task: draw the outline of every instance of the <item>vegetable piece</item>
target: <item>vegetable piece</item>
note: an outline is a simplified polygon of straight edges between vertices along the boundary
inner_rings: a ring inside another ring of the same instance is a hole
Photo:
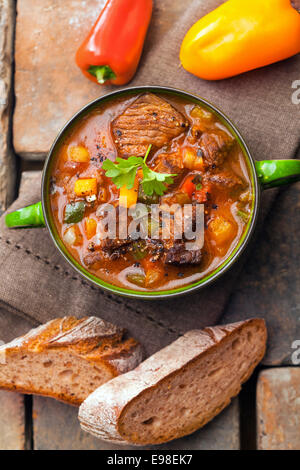
[[[196,189],[195,185],[193,181],[195,175],[191,175],[185,179],[180,189],[190,197],[188,198],[192,198],[192,196]]]
[[[97,179],[95,178],[80,178],[75,182],[74,191],[77,196],[82,197],[90,196],[98,194],[97,193]]]
[[[128,281],[141,287],[144,287],[145,285],[145,275],[143,274],[134,273],[130,274],[126,274],[128,275],[126,277]]]
[[[98,198],[98,202],[100,203],[104,203],[107,202],[108,198],[108,192],[106,188],[107,187],[101,186],[99,190]]]
[[[243,193],[239,196],[239,200],[240,202],[245,204],[251,202],[252,199],[250,191],[247,191]]]
[[[131,189],[127,189],[126,185],[122,186],[120,189],[119,205],[123,207],[128,208],[136,204],[137,203],[139,184],[139,179],[137,174],[132,188]]]
[[[124,159],[117,157],[115,163],[108,159],[104,161],[102,168],[106,171],[106,176],[112,178],[115,185],[119,188],[126,186],[127,189],[132,189],[135,183],[136,175],[140,167],[142,170],[143,178],[141,183],[145,194],[152,197],[153,192],[161,196],[167,189],[166,184],[173,184],[173,176],[178,176],[175,174],[159,173],[152,170],[145,164],[151,148],[150,144],[144,158],[132,156],[127,159]]]
[[[185,168],[192,170],[202,170],[204,169],[204,165],[202,156],[198,156],[194,149],[190,149],[186,148],[183,153],[183,164]]]
[[[159,202],[159,196],[154,191],[153,193],[150,197],[150,195],[146,195],[143,189],[142,185],[139,185],[138,194],[138,202],[148,205],[153,204],[158,204]]]
[[[201,78],[209,80],[217,80],[230,77],[260,67],[285,59],[300,52],[300,15],[293,7],[290,0],[243,0],[229,0],[195,23],[187,33],[182,43],[180,53],[180,61],[186,70]]]
[[[211,122],[213,119],[213,114],[210,112],[199,106],[195,106],[192,110],[190,114],[191,114],[191,117],[198,119],[205,120],[203,121]]]
[[[134,75],[139,62],[152,12],[152,0],[108,0],[92,29],[77,51],[76,57],[76,61],[85,76],[91,80],[99,84],[107,84],[122,85],[128,83]]]
[[[226,243],[231,239],[233,239],[236,233],[236,230],[232,223],[221,216],[216,216],[209,224],[209,229],[211,232],[212,238],[216,241],[217,245],[222,245]]]
[[[160,282],[164,275],[163,270],[151,269],[147,271],[145,279],[145,286],[148,287],[152,287],[156,285]]]
[[[90,239],[96,235],[97,225],[97,221],[94,219],[90,217],[85,219],[85,230],[87,238]]]
[[[70,245],[77,246],[82,244],[83,240],[83,238],[79,228],[77,225],[74,225],[70,227],[64,232],[63,238],[64,242]]]
[[[144,259],[143,258],[142,263],[143,267],[146,274],[145,279],[145,287],[152,287],[158,283],[164,276],[164,271],[159,261],[151,261],[151,258],[148,257]]]
[[[90,160],[90,154],[88,150],[85,147],[81,146],[72,146],[68,148],[68,156],[71,161],[79,163],[88,163]]]
[[[211,185],[208,183],[202,185],[202,174],[194,174],[187,177],[184,181],[180,189],[182,191],[186,193],[191,199],[200,203],[204,203],[208,200],[209,194],[211,191]]]
[[[244,223],[247,223],[249,219],[249,213],[246,212],[241,210],[238,210],[237,213],[237,215],[241,218]]]
[[[85,210],[85,202],[83,201],[78,201],[80,202],[71,203],[67,204],[65,208],[64,223],[68,223],[68,224],[80,222],[83,218]]]

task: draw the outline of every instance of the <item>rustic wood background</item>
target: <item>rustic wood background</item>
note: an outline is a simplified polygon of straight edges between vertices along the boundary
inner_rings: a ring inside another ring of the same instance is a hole
[[[292,357],[296,340],[300,340],[300,284],[299,261],[300,250],[298,238],[300,203],[300,183],[279,192],[268,218],[253,247],[253,255],[245,267],[224,313],[224,322],[228,316],[237,320],[256,315],[268,317],[269,347],[263,366],[246,385],[238,398],[233,401],[232,405],[199,433],[197,449],[300,449],[300,368],[293,366]],[[99,12],[99,1],[62,0],[0,0],[0,214],[17,195],[21,172],[40,169],[45,156],[56,133],[69,117],[82,105],[96,97],[99,91],[83,78],[74,64],[73,57],[76,46]],[[114,448],[80,431],[76,409],[47,398],[25,396],[0,391],[0,449],[111,449]],[[158,41],[184,11],[190,0],[157,0],[149,34],[152,42]],[[188,437],[161,447],[167,449],[191,449],[195,441]],[[24,323],[24,333],[29,327],[25,320],[15,319]]]

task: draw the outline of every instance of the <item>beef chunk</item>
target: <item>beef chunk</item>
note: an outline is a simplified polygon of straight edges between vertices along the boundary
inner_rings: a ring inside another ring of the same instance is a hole
[[[166,144],[173,138],[178,136],[188,128],[188,122],[183,115],[163,99],[151,93],[145,93],[136,100],[118,117],[112,122],[112,130],[115,140],[116,145],[122,157],[127,157],[132,155],[139,156],[144,156],[150,143],[154,147],[159,148]]]
[[[184,170],[184,168],[181,157],[179,155],[175,154],[170,154],[162,153],[157,156],[154,163],[154,167],[153,170],[160,173],[178,174]]]
[[[159,173],[176,174],[178,176],[173,177],[174,185],[179,183],[179,182],[183,177],[186,172],[186,170],[183,165],[182,159],[179,155],[175,154],[169,154],[163,153],[158,155],[155,159],[153,170]],[[173,185],[171,185],[170,188],[171,190]]]
[[[172,225],[172,218],[171,221],[170,228],[171,230],[169,239],[163,239],[162,242],[164,246],[164,263],[167,264],[183,265],[194,264],[199,264],[202,260],[202,249],[198,244],[199,249],[192,250],[188,250],[186,247],[184,232],[182,235],[182,239],[179,240],[175,238],[174,234],[175,232],[175,221]],[[191,218],[185,220],[185,224],[184,228],[189,232],[195,232],[196,226],[196,205],[193,209],[193,214]],[[181,224],[177,229],[181,230]]]
[[[104,239],[101,244],[101,247],[98,246],[96,251],[89,253],[84,257],[83,261],[86,266],[91,266],[96,263],[104,260],[109,258],[115,260],[119,258],[122,254],[126,253],[133,241],[129,240],[122,240],[117,238],[115,239]]]
[[[173,245],[173,247],[168,250],[165,257],[165,264],[183,265],[188,264],[199,264],[202,260],[202,249],[192,250],[187,250],[184,242],[178,242]]]
[[[203,133],[200,139],[199,144],[200,150],[202,151],[204,163],[206,167],[210,167],[212,168],[220,166],[228,155],[232,148],[234,143],[234,139],[232,138],[225,132],[220,130],[221,131],[209,133]]]
[[[94,265],[96,263],[100,262],[104,260],[104,257],[102,251],[96,251],[94,252],[88,253],[88,254],[84,256],[83,261],[85,265],[89,267]]]
[[[241,178],[238,177],[235,173],[227,171],[222,171],[224,172],[214,173],[209,173],[205,175],[204,180],[209,182],[221,189],[231,189],[241,187],[241,189],[244,185],[244,183]]]
[[[123,253],[125,253],[128,247],[132,242],[132,240],[128,239],[121,239],[115,238],[117,239],[104,239],[102,243],[102,249],[105,253],[109,254],[112,259],[116,259]]]

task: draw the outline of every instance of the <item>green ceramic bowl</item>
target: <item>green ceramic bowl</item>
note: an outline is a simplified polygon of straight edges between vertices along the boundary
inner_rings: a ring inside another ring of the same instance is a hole
[[[300,160],[281,160],[255,161],[239,131],[231,121],[216,107],[197,95],[168,87],[152,86],[133,87],[115,91],[97,99],[87,105],[74,115],[59,133],[50,150],[45,163],[42,182],[42,201],[28,207],[20,209],[7,215],[6,220],[7,227],[41,227],[46,226],[54,243],[62,255],[75,270],[83,277],[100,287],[114,293],[129,297],[148,299],[167,298],[182,295],[208,286],[225,273],[235,262],[244,250],[253,234],[259,211],[261,189],[271,188],[300,180]],[[217,116],[236,138],[244,154],[251,178],[253,193],[253,200],[251,216],[243,235],[238,244],[222,265],[205,277],[194,283],[177,289],[147,292],[117,287],[98,278],[89,272],[74,259],[63,244],[57,231],[51,214],[49,194],[50,177],[55,155],[62,141],[74,124],[94,108],[117,97],[141,93],[147,91],[180,96],[204,107],[216,114]]]

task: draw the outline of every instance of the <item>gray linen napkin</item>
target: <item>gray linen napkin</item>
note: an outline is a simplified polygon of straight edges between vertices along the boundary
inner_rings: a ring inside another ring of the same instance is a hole
[[[186,330],[216,323],[220,318],[242,264],[242,260],[217,283],[207,289],[191,295],[173,300],[159,301],[142,301],[122,298],[102,291],[84,280],[66,264],[54,247],[46,229],[34,229],[9,230],[4,227],[3,216],[0,222],[0,303],[2,311],[0,315],[0,326],[5,340],[23,332],[24,324],[36,324],[62,315],[97,315],[128,328],[145,346],[147,354],[152,354]],[[179,66],[178,54],[181,41],[185,33],[195,20],[222,2],[214,0],[194,1],[185,14],[155,47],[151,47],[151,36],[148,42],[139,71],[131,85],[168,85],[198,93],[221,108],[237,125],[246,139],[256,159],[279,158],[294,158],[299,143],[300,129],[297,106],[292,103],[292,82],[299,78],[300,60],[298,56],[277,64],[230,79],[218,82],[206,82],[189,74]],[[23,179],[19,197],[10,210],[35,202],[40,198],[40,174],[28,173]],[[263,215],[268,211],[274,191],[263,196]],[[23,318],[22,322],[16,322],[16,316]],[[9,322],[6,311],[12,314]]]

